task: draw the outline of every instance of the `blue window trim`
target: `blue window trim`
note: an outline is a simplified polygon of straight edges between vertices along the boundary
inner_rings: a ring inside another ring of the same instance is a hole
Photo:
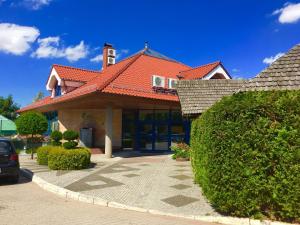
[[[56,85],[55,88],[55,97],[61,96],[61,86],[60,85]]]

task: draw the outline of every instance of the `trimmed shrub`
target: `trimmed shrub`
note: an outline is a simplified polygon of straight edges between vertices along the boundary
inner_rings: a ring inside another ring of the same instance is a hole
[[[190,147],[185,143],[180,143],[173,145],[171,148],[171,150],[175,153],[172,156],[173,159],[190,159]]]
[[[63,139],[69,141],[77,140],[79,137],[79,136],[78,132],[72,130],[68,130],[64,132],[63,135]]]
[[[63,142],[63,147],[66,149],[72,149],[77,148],[75,147],[79,144],[75,141],[69,141],[64,143]]]
[[[51,145],[56,146],[61,146],[62,143],[61,142],[63,136],[61,132],[59,131],[53,131],[50,136],[51,140]]]
[[[51,150],[55,149],[58,147],[48,146],[44,146],[37,149],[37,161],[39,165],[48,165],[48,156]]]
[[[89,150],[85,148],[80,148],[72,150],[67,150],[62,148],[56,147],[55,149],[51,150],[48,156],[48,165],[50,169],[55,170],[77,170],[81,169],[88,168],[90,164],[90,158],[91,154]]]
[[[235,216],[262,218],[267,217],[273,219],[295,222],[300,222],[300,110],[300,91],[272,91],[268,92],[252,92],[240,93],[224,98],[213,106],[192,123],[191,142],[191,156],[195,179],[201,186],[204,193],[218,211]]]
[[[72,130],[68,130],[64,132],[63,135],[64,140],[68,141],[64,143],[63,142],[63,147],[67,149],[71,149],[75,148],[78,144],[77,139],[78,141],[79,136],[78,132]]]
[[[20,115],[17,119],[15,123],[16,123],[17,131],[20,135],[26,135],[27,137],[27,141],[30,147],[31,148],[35,148],[37,143],[35,142],[36,138],[37,138],[45,132],[46,132],[48,128],[48,124],[47,119],[44,115],[39,112],[29,111],[31,112],[26,112]],[[32,160],[33,158],[33,153],[32,151],[31,158]]]

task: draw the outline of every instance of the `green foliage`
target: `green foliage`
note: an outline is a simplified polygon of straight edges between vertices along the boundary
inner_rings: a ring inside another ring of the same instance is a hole
[[[63,143],[63,147],[66,149],[71,149],[75,148],[78,144],[77,139],[78,141],[79,136],[78,132],[72,130],[68,130],[64,132],[63,135],[64,140],[67,140],[67,142]]]
[[[46,117],[42,114],[38,112],[27,112],[23,114],[21,114],[21,116],[17,118],[16,123],[18,133],[22,135],[41,135],[48,130],[48,125]]]
[[[16,111],[20,108],[19,107],[14,101],[12,96],[10,94],[7,98],[1,97],[0,98],[0,115],[2,115],[7,118],[13,120],[15,120],[17,115]]]
[[[72,130],[68,130],[64,132],[63,135],[63,139],[68,141],[72,141],[77,140],[79,136],[78,132]]]
[[[60,147],[54,147],[56,148],[51,150],[48,156],[48,165],[50,169],[55,170],[76,170],[81,169],[88,168],[90,164],[90,158],[91,154],[89,150],[84,148],[75,149],[71,150],[67,150]]]
[[[48,165],[48,156],[51,150],[58,148],[59,147],[50,146],[51,145],[47,146],[43,146],[38,148],[37,151],[37,161],[39,165]]]
[[[37,143],[35,140],[39,138],[37,135],[41,135],[48,130],[48,123],[46,117],[42,114],[41,113],[32,111],[33,112],[27,112],[18,117],[16,121],[16,125],[18,133],[22,135],[26,135],[30,137],[27,139],[30,144],[29,147],[31,148],[35,148]],[[33,153],[32,151],[31,157],[33,160]]]
[[[66,149],[72,149],[77,148],[75,147],[79,144],[75,141],[69,141],[64,143],[63,142],[63,147]]]
[[[61,132],[59,131],[53,131],[50,136],[51,142],[52,145],[55,146],[61,146],[62,142],[61,144],[62,136],[63,136]]]
[[[292,222],[299,222],[300,214],[300,138],[300,91],[276,91],[271,92],[252,92],[240,93],[224,98],[195,120],[192,125],[191,142],[191,149],[192,163],[196,181],[201,185],[204,193],[216,209],[224,213],[236,216],[261,218],[265,217]]]
[[[175,152],[174,153],[172,156],[173,159],[179,159],[177,158],[185,159],[189,159],[190,157],[190,148],[187,144],[183,143],[179,143],[177,144],[172,146],[171,149],[171,150]]]

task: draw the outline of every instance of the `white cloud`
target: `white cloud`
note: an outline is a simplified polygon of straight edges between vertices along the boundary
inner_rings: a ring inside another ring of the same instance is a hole
[[[58,37],[46,37],[48,38],[38,39],[38,41],[39,47],[37,48],[35,52],[31,54],[32,57],[41,58],[65,58],[70,61],[72,62],[84,58],[88,55],[89,51],[88,50],[88,46],[85,45],[83,41],[81,41],[78,45],[74,46],[64,47],[60,47],[60,38]]]
[[[232,72],[237,73],[235,72],[240,72],[240,70],[236,68],[234,68],[233,67]]]
[[[92,62],[99,62],[103,61],[103,54],[101,54],[96,56],[93,58],[89,60]]]
[[[64,52],[66,58],[70,61],[76,61],[82,58],[85,58],[88,54],[88,48],[84,43],[82,40],[78,45],[74,46],[67,47]]]
[[[23,2],[21,2],[21,5],[23,5],[28,8],[34,10],[38,10],[44,6],[45,6],[49,5],[52,0],[23,0]]]
[[[6,23],[0,23],[0,51],[7,53],[10,53],[16,55],[22,55],[29,50],[31,45],[37,38],[40,34],[39,30],[37,28],[33,27],[25,26],[21,26],[16,24]]]
[[[285,54],[283,53],[279,52],[281,53],[279,53],[274,56],[268,57],[263,60],[263,63],[267,64],[271,64],[277,60],[279,58]]]
[[[283,24],[288,23],[295,23],[299,21],[300,19],[300,3],[287,3],[281,8],[276,10],[271,14],[274,15],[279,15],[279,19],[278,17],[279,22]]]

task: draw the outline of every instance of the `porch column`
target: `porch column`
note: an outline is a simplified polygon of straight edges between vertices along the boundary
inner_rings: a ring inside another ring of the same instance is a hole
[[[113,128],[113,113],[112,106],[110,105],[106,107],[105,120],[105,155],[107,158],[111,158],[112,156],[112,146]]]

